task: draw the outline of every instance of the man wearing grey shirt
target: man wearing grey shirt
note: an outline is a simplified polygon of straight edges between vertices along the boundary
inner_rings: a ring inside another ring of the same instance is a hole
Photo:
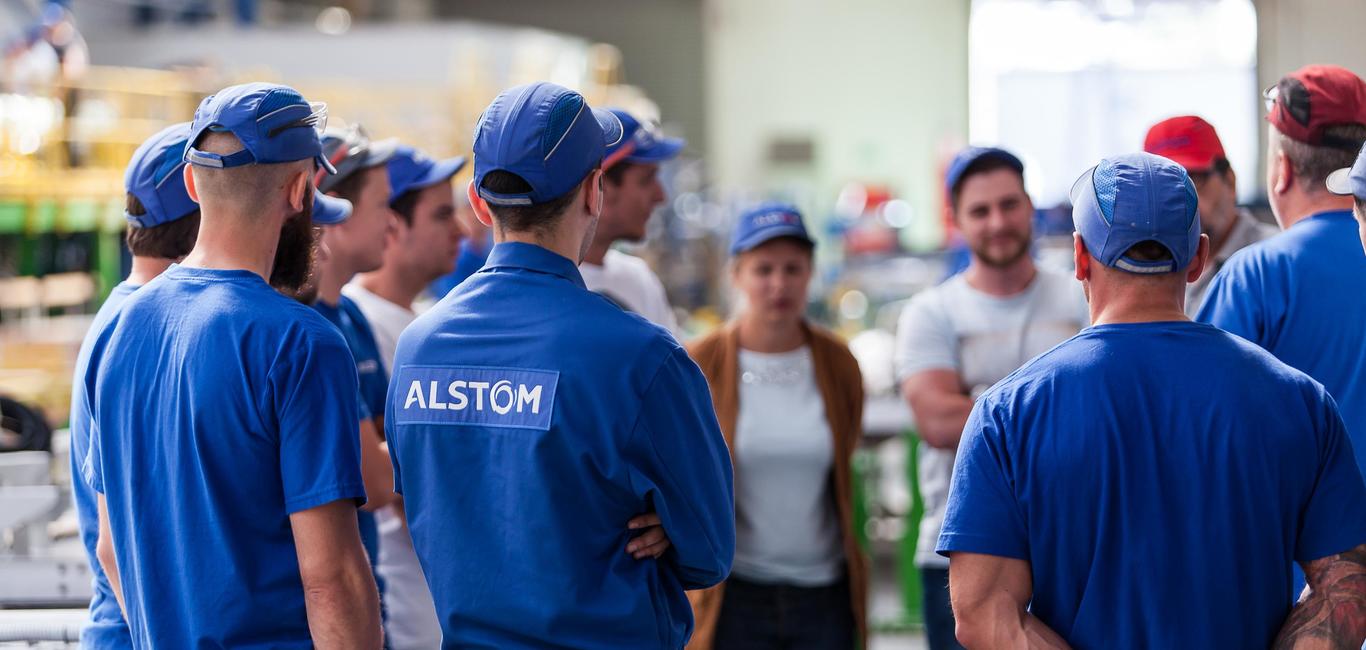
[[[1033,357],[1066,340],[1088,324],[1088,310],[1080,284],[1066,275],[1037,267],[1031,257],[1033,205],[1023,186],[1023,163],[1011,153],[996,148],[969,148],[959,153],[949,166],[946,178],[955,224],[971,252],[971,262],[965,272],[915,296],[900,315],[897,334],[896,369],[902,394],[911,408],[921,441],[917,472],[924,507],[915,560],[921,571],[927,636],[931,650],[958,648],[948,593],[948,560],[933,553],[945,510],[956,450],[975,397]]]

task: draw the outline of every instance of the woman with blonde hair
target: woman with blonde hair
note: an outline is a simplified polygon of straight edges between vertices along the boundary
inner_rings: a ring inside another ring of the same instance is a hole
[[[814,245],[797,210],[790,205],[767,203],[743,214],[732,238],[732,283],[744,299],[734,321],[690,345],[688,349],[707,377],[719,423],[729,445],[734,466],[736,510],[736,550],[731,576],[723,585],[690,594],[697,625],[689,649],[779,648],[848,650],[864,643],[867,567],[853,531],[851,457],[861,434],[863,391],[859,366],[843,342],[805,319],[808,286],[812,276]]]

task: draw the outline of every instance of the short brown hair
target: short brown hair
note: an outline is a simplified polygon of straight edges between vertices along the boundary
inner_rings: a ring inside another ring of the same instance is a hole
[[[407,191],[397,197],[392,198],[390,204],[391,210],[397,214],[406,225],[412,226],[416,207],[420,194],[421,188]]]
[[[628,170],[636,164],[623,160],[604,170],[604,178],[614,186],[619,186],[624,182],[624,178]]]
[[[490,210],[497,219],[503,229],[515,232],[528,232],[545,233],[551,230],[578,194],[578,185],[559,197],[543,203],[527,205],[489,205]],[[479,187],[500,194],[520,194],[529,192],[533,189],[523,178],[513,173],[502,170],[495,170],[486,174]]]
[[[1354,143],[1352,150],[1322,145],[1312,145],[1295,140],[1278,132],[1281,149],[1289,160],[1295,175],[1305,181],[1307,187],[1322,189],[1328,176],[1338,169],[1352,166],[1362,145],[1366,140],[1366,125],[1354,124],[1342,124],[1325,127],[1324,134],[1330,140],[1339,140]]]
[[[375,170],[382,169],[379,165],[358,170],[337,182],[328,192],[328,193],[355,203],[359,197],[366,180]]]
[[[983,155],[966,167],[950,189],[950,206],[956,212],[962,189],[967,179],[973,176],[1003,169],[1007,169],[1017,174],[1023,187],[1024,180],[1022,172],[1010,161],[998,156]]]
[[[142,257],[177,259],[184,257],[192,250],[196,241],[200,223],[200,213],[197,208],[191,213],[176,220],[150,227],[140,227],[130,224],[126,228],[125,241],[132,255]],[[126,210],[129,215],[141,216],[147,213],[145,208],[134,194],[128,194],[126,200]]]

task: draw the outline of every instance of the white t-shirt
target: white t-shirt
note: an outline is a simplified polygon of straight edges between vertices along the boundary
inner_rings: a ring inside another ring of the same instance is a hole
[[[1024,363],[1070,337],[1089,324],[1089,312],[1080,283],[1071,277],[1038,267],[1036,277],[1023,292],[1003,299],[973,289],[961,274],[915,296],[904,309],[899,319],[895,360],[898,382],[924,370],[940,369],[956,370],[965,388],[974,398]],[[923,443],[919,446],[918,481],[924,505],[916,552],[917,566],[948,567],[948,560],[934,553],[944,514],[956,452],[933,448]]]
[[[1276,226],[1258,221],[1249,211],[1239,209],[1234,225],[1220,249],[1212,255],[1200,278],[1196,282],[1187,284],[1185,310],[1188,316],[1194,318],[1198,312],[1213,279],[1232,255],[1243,248],[1278,234],[1280,231]]]
[[[605,296],[626,310],[638,314],[651,322],[664,327],[677,337],[679,333],[676,318],[668,301],[662,282],[642,259],[614,250],[608,250],[601,266],[585,262],[580,265],[580,272],[588,289]]]
[[[735,438],[736,544],[732,574],[755,582],[804,586],[827,586],[842,577],[844,561],[840,527],[830,486],[833,457],[833,437],[815,379],[810,349],[805,347],[788,353],[770,354],[739,350],[739,408]]]
[[[442,635],[436,608],[414,549],[406,523],[395,507],[388,506],[375,512],[379,537],[377,571],[385,583],[386,629],[387,646],[396,650],[420,650],[440,647]],[[391,373],[397,341],[401,333],[417,317],[414,312],[380,297],[353,281],[343,288],[343,293],[354,300],[371,325],[386,372]]]

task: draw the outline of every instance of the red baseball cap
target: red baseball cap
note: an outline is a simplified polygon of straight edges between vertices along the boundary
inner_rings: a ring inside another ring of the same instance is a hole
[[[1221,142],[1213,126],[1199,116],[1180,116],[1164,120],[1152,126],[1146,135],[1143,148],[1145,152],[1168,158],[1185,168],[1189,172],[1202,172],[1212,168],[1216,160],[1227,158]]]
[[[1346,124],[1366,124],[1366,84],[1358,75],[1341,66],[1316,64],[1304,67],[1284,77],[1264,93],[1267,102],[1268,120],[1278,131],[1290,138],[1313,145],[1320,145],[1357,151],[1361,143],[1325,136],[1324,129],[1330,126]]]

